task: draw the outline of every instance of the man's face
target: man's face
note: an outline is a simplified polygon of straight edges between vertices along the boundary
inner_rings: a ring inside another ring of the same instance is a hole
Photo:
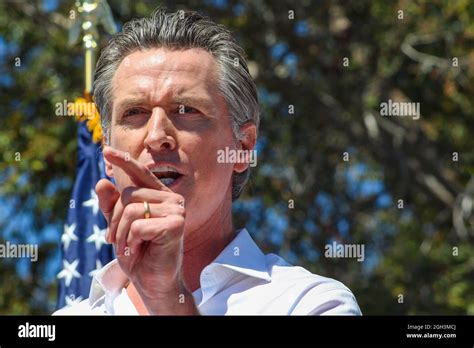
[[[182,174],[174,181],[170,179],[161,179],[175,192],[183,196],[186,201],[186,228],[192,230],[201,226],[224,205],[224,201],[230,198],[231,181],[234,164],[217,163],[217,151],[226,147],[236,149],[225,100],[218,94],[217,83],[217,67],[212,55],[201,49],[193,49],[172,51],[160,48],[134,52],[126,57],[121,63],[112,81],[113,97],[110,146],[126,152],[151,169],[160,166],[170,166]],[[107,164],[108,175],[113,177],[120,191],[129,186],[134,186],[131,180],[120,168]]]

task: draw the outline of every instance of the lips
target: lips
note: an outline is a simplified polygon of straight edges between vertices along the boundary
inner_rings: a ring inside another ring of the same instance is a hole
[[[160,166],[153,166],[149,168],[155,175],[164,185],[168,187],[173,186],[173,184],[179,180],[179,178],[183,176],[177,169],[172,166],[167,166],[162,165]]]

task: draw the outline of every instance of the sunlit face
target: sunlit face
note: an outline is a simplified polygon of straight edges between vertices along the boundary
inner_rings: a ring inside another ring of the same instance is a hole
[[[236,149],[225,100],[219,95],[217,87],[217,67],[214,58],[203,49],[171,50],[159,48],[133,52],[121,62],[112,81],[113,97],[110,146],[129,153],[129,155],[148,167],[169,166],[177,170],[181,175],[174,181],[166,179],[171,190],[185,197],[186,203],[186,229],[192,230],[200,226],[221,207],[226,199],[230,199],[232,173],[235,168],[233,164],[217,163],[217,151],[226,147]],[[129,177],[119,168],[108,165],[108,175],[113,176],[120,191],[133,184]]]

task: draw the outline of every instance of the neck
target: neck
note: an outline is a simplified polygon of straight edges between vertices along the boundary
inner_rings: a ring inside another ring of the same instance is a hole
[[[197,229],[192,231],[185,231],[182,271],[185,283],[189,290],[193,292],[200,287],[200,275],[203,269],[212,262],[235,237],[235,232],[232,224],[231,205],[231,201],[229,198],[220,208],[216,210],[212,216],[201,226]]]

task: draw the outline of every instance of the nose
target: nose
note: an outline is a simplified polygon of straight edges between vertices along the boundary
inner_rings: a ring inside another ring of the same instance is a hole
[[[147,125],[147,134],[145,139],[144,144],[147,149],[155,152],[166,151],[170,151],[176,149],[176,142],[175,138],[170,134],[174,133],[172,129],[173,127],[172,123],[169,119],[164,110],[160,108],[154,108],[152,114]]]

